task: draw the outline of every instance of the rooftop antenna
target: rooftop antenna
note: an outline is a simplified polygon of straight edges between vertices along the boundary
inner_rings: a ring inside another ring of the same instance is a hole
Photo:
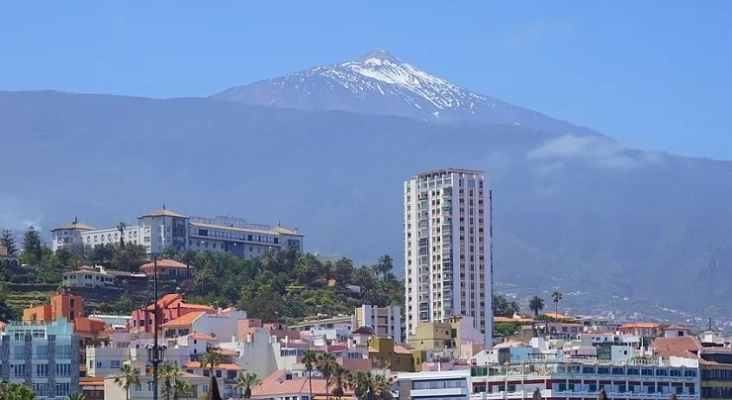
[[[163,203],[163,207],[162,205],[163,210],[166,210],[166,206],[164,201]]]
[[[77,224],[78,222],[78,218],[76,215],[74,219],[74,224]]]
[[[708,330],[711,331],[712,329],[712,319],[710,316],[708,326]]]

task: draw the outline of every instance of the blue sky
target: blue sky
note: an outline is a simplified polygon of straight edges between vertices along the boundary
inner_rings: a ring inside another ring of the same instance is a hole
[[[732,1],[720,0],[694,1],[493,1],[483,0],[452,2],[398,1],[219,1],[215,2],[171,1],[94,1],[52,2],[28,0],[0,2],[0,90],[26,90],[47,89],[160,97],[205,96],[239,84],[247,83],[314,66],[358,58],[374,47],[384,48],[401,59],[472,90],[601,131],[631,147],[732,160],[732,115],[730,102],[732,61]]]

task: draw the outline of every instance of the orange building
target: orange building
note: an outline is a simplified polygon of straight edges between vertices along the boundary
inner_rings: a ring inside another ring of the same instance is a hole
[[[165,323],[175,320],[187,314],[194,312],[204,312],[208,314],[213,314],[216,312],[213,308],[209,306],[185,303],[181,294],[166,294],[158,300],[159,313],[158,316],[158,327],[160,327]],[[131,329],[136,332],[152,332],[153,323],[154,303],[142,309],[134,310],[132,314],[132,325]]]
[[[62,293],[51,297],[49,304],[30,307],[24,310],[22,318],[23,322],[37,322],[42,323],[55,321],[58,317],[65,317],[69,322],[74,323],[74,321],[84,315],[83,300],[81,296]]]

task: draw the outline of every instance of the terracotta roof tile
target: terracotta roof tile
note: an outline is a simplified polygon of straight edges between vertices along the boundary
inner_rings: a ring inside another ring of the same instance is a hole
[[[245,369],[237,364],[225,363],[217,364],[214,369],[234,371],[242,371]],[[208,368],[208,366],[201,366],[201,363],[196,361],[190,361],[184,367],[192,369],[204,368]]]
[[[165,323],[160,326],[164,328],[171,327],[176,327],[187,326],[191,324],[206,312],[201,311],[199,312],[194,312],[186,314],[178,318],[171,321]]]
[[[88,225],[75,221],[72,222],[61,226],[60,226],[56,228],[52,229],[52,232],[60,230],[67,230],[76,229],[84,231],[92,230],[96,229]]]
[[[185,269],[189,267],[185,264],[171,259],[158,259],[157,264],[158,268],[164,267],[165,268],[174,268]],[[154,262],[150,262],[140,266],[140,269],[148,269],[154,267]]]
[[[637,322],[633,323],[628,323],[621,326],[620,329],[658,329],[660,325],[656,323],[646,322]]]
[[[309,394],[309,379],[292,376],[292,379],[285,379],[286,370],[278,370],[263,380],[261,384],[252,389],[252,396],[261,397],[277,397],[283,395],[302,395]],[[326,390],[326,383],[325,379],[313,377],[312,381],[313,395],[327,395]],[[353,394],[352,390],[348,390],[344,393],[347,397]]]
[[[163,216],[181,218],[189,218],[185,216],[169,210],[163,208],[150,213],[141,215],[138,219],[140,218],[149,217],[158,217]]]
[[[685,337],[663,338],[656,338],[649,346],[649,348],[655,350],[655,354],[660,357],[688,357],[697,358],[696,353],[703,347],[697,338],[690,336],[683,336]]]
[[[394,352],[397,354],[412,354],[412,351],[403,346],[397,345],[395,345],[394,348]]]
[[[189,335],[189,339],[199,340],[210,341],[216,341],[217,339],[210,335],[195,332]]]

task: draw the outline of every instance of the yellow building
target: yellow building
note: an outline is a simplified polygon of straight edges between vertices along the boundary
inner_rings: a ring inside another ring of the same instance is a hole
[[[451,324],[447,322],[422,322],[417,325],[414,335],[409,335],[408,342],[415,350],[425,350],[442,351],[454,348],[453,338],[457,336],[457,332],[453,333],[453,328]]]
[[[411,350],[405,348],[399,345],[395,345],[393,338],[379,337],[370,337],[367,342],[369,347],[369,357],[372,361],[372,368],[386,368],[396,372],[415,372],[415,364]]]

